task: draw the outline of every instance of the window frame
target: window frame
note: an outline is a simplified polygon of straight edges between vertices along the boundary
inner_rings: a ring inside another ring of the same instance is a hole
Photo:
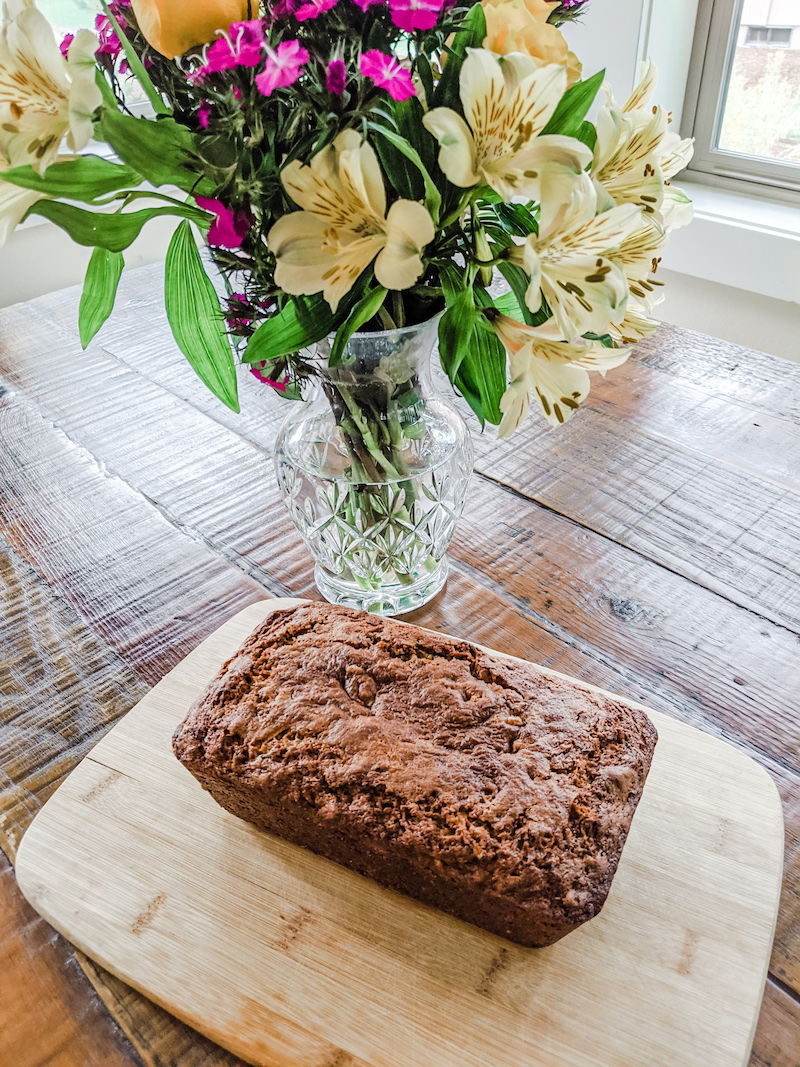
[[[734,56],[744,0],[699,0],[695,35],[693,44],[681,126],[682,135],[695,138],[694,157],[684,174],[689,179],[755,195],[769,194],[770,198],[800,205],[800,165],[747,156],[715,148],[715,142],[722,117],[723,87],[727,84]]]

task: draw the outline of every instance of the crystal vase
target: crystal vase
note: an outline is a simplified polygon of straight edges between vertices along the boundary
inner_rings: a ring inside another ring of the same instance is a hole
[[[333,366],[330,340],[317,345],[318,372],[310,396],[283,422],[276,445],[275,464],[283,499],[314,560],[316,584],[327,600],[387,615],[411,611],[431,599],[444,585],[449,567],[445,554],[464,504],[474,454],[468,428],[450,400],[437,391],[430,375],[430,359],[437,335],[438,317],[423,323],[387,331],[354,334]]]

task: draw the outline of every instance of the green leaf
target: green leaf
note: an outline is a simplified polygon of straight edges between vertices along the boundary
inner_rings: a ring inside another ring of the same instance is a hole
[[[235,412],[239,411],[235,363],[216,292],[205,271],[188,221],[183,221],[173,235],[167,253],[165,267],[165,302],[168,319],[176,342],[200,378],[222,402]]]
[[[280,312],[263,323],[250,338],[244,356],[245,362],[252,363],[274,359],[297,352],[329,335],[341,321],[342,315],[334,316],[328,304],[320,294],[309,297],[294,297]]]
[[[577,139],[583,142],[593,153],[597,140],[597,132],[596,128],[591,122],[583,121],[578,131],[575,135]]]
[[[435,223],[438,222],[441,203],[441,196],[418,153],[406,139],[393,131],[381,126],[375,126],[375,131],[387,140],[404,156],[411,161],[421,174],[425,190],[425,204]]]
[[[516,236],[526,237],[532,233],[538,234],[538,208],[533,212],[525,205],[517,203],[502,204],[495,204],[494,209],[501,224],[507,232]]]
[[[618,346],[611,336],[607,334],[602,335],[590,332],[587,332],[582,336],[590,340],[597,341],[604,347],[609,348],[617,348]]]
[[[3,172],[2,179],[18,186],[40,192],[50,197],[90,202],[99,197],[122,189],[140,185],[143,179],[138,173],[128,166],[120,165],[94,155],[84,155],[72,160],[52,163],[42,177],[30,166],[15,167]]]
[[[461,364],[466,354],[468,344],[477,320],[478,313],[474,304],[472,289],[463,289],[448,307],[440,319],[438,330],[440,362],[450,381],[455,385]]]
[[[529,325],[533,324],[533,316],[525,302],[525,296],[530,280],[526,272],[520,267],[515,264],[505,262],[499,264],[498,268],[511,287],[512,292],[518,311],[513,317]]]
[[[209,195],[213,192],[209,182],[187,165],[195,147],[194,137],[188,129],[171,118],[150,119],[133,117],[120,111],[104,111],[101,120],[101,131],[104,138],[124,161],[155,186],[173,184],[188,192]]]
[[[480,48],[486,35],[486,21],[481,3],[475,3],[464,20],[461,27],[456,34],[452,47],[448,49],[443,73],[434,92],[430,107],[447,106],[462,114],[463,110],[459,92],[459,84],[461,68],[468,47]]]
[[[120,212],[109,213],[89,211],[72,205],[52,200],[40,200],[31,206],[26,215],[37,214],[47,218],[66,231],[73,241],[84,246],[96,246],[115,252],[123,251],[135,240],[145,223],[158,216],[175,215],[192,219],[203,225],[208,223],[208,214],[194,206],[177,204],[161,208],[150,208],[124,214]]]
[[[85,278],[79,309],[79,329],[81,345],[85,349],[109,316],[113,308],[118,285],[124,263],[122,254],[97,247],[92,254]]]
[[[559,103],[541,135],[560,134],[566,136],[579,137],[583,122],[601,86],[605,76],[605,70],[602,70],[590,78],[576,83],[567,90]]]
[[[346,345],[353,333],[372,318],[383,304],[388,290],[380,286],[375,289],[367,292],[358,302],[337,331],[328,362],[331,367],[339,365]]]
[[[468,403],[478,412],[471,398],[476,395],[480,400],[482,418],[497,426],[502,418],[499,403],[506,389],[506,354],[503,346],[494,332],[482,328],[482,324],[478,322],[471,336],[465,357],[460,367],[457,383]],[[474,289],[476,304],[480,307],[492,307],[493,303],[491,296],[483,289]]]
[[[424,52],[420,52],[416,59],[416,68],[425,93],[426,101],[432,100],[434,89],[434,84],[432,71],[428,57]]]
[[[101,93],[104,108],[112,110],[117,110],[119,105],[109,84],[100,68],[98,66],[95,71],[95,82]]]
[[[170,114],[169,110],[155,87],[142,62],[131,43],[122,30],[117,19],[105,1],[101,0],[101,6],[123,48],[127,60],[132,72],[143,88],[157,114]]]
[[[440,281],[447,306],[449,307],[456,301],[467,286],[464,270],[451,262],[437,264],[439,272]]]

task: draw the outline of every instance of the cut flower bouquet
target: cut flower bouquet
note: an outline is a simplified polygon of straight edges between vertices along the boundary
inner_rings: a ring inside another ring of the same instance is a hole
[[[374,589],[385,571],[400,585],[413,585],[420,566],[435,571],[444,552],[438,548],[463,504],[463,489],[452,490],[433,534],[425,494],[441,503],[442,489],[414,485],[415,466],[431,449],[430,402],[419,388],[425,373],[407,346],[433,322],[443,369],[478,417],[509,437],[533,408],[553,426],[566,422],[589,393],[589,371],[605,372],[626,360],[629,346],[655,330],[656,272],[670,229],[691,217],[688,199],[669,182],[691,156],[691,143],[669,130],[669,116],[650,100],[656,75],[649,65],[626,103],[617,104],[600,71],[586,78],[559,27],[581,12],[582,0],[489,0],[461,5],[447,0],[207,0],[190,6],[171,0],[114,0],[88,29],[59,42],[32,0],[6,0],[0,39],[0,242],[27,213],[47,217],[79,243],[94,247],[79,309],[80,340],[87,345],[112,310],[126,250],[150,219],[178,216],[165,264],[165,305],[175,340],[203,381],[232,409],[238,410],[237,359],[284,397],[298,399],[316,384],[333,424],[319,451],[336,451],[347,490],[312,498],[289,477],[282,482],[297,525],[352,530],[372,563],[356,562],[344,541],[326,549],[326,563],[359,589]],[[136,117],[125,100],[133,80],[145,90],[152,113]],[[399,561],[410,531],[423,548]],[[381,355],[370,363],[362,341],[371,334]],[[594,123],[586,119],[600,91],[604,95]],[[92,149],[92,141],[106,142],[115,158]],[[217,268],[222,285],[208,277],[208,257]]]

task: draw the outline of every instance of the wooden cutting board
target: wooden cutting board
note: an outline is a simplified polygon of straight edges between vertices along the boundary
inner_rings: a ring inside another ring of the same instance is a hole
[[[236,819],[219,808],[171,754],[171,733],[221,664],[270,611],[299,601],[275,600],[250,606],[221,627],[154,688],[96,747],[47,803],[23,838],[17,861],[18,884],[35,908],[81,950],[183,1020],[245,1059],[271,1067],[743,1067],[747,1060],[763,989],[777,910],[782,864],[783,830],[779,797],[768,775],[741,752],[701,732],[648,710],[660,733],[653,766],[606,906],[599,916],[549,949],[524,949],[418,904]]]

